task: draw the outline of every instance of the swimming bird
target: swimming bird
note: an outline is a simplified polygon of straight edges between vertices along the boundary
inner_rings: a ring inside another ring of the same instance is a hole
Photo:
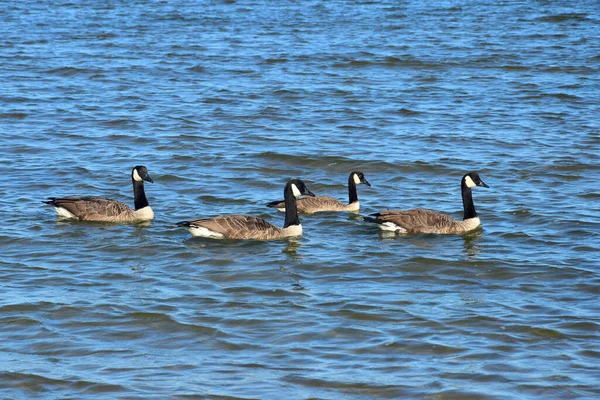
[[[406,210],[385,210],[371,215],[371,217],[365,217],[365,221],[377,223],[381,230],[399,233],[422,233],[445,234],[462,234],[476,229],[481,226],[481,222],[476,212],[472,197],[472,187],[481,186],[488,188],[489,186],[483,182],[477,172],[471,172],[464,175],[461,181],[461,185],[464,213],[463,220],[456,220],[444,213],[437,211],[421,208]]]
[[[291,179],[286,185],[284,189],[285,207],[285,222],[283,228],[278,227],[261,218],[247,215],[228,215],[199,219],[191,221],[186,221],[178,222],[177,225],[188,228],[192,236],[219,239],[241,239],[270,240],[301,236],[302,230],[297,210],[296,197],[303,195],[314,196],[306,186],[302,180],[296,179]]]
[[[81,197],[77,196],[63,197],[50,197],[48,201],[42,201],[45,203],[52,206],[60,217],[86,221],[109,222],[135,222],[148,221],[154,219],[154,213],[149,204],[144,191],[144,181],[154,183],[145,166],[135,166],[132,170],[131,174],[133,185],[135,210],[131,208],[126,204],[116,200],[109,199],[102,197],[89,196]]]
[[[299,213],[311,214],[318,212],[337,212],[346,211],[355,212],[360,209],[360,205],[357,194],[357,184],[364,184],[371,186],[369,182],[365,178],[363,172],[351,172],[348,179],[349,204],[345,204],[329,196],[321,196],[309,197],[297,199],[297,208]],[[285,211],[284,200],[280,200],[267,203],[268,207],[276,208],[280,211]]]

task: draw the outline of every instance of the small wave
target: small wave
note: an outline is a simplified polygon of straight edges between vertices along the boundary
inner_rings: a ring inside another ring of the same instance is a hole
[[[166,14],[155,16],[155,18],[159,21],[185,21],[189,19],[183,14],[179,12],[171,12]]]
[[[49,40],[45,39],[41,39],[37,40],[28,40],[23,42],[23,44],[27,45],[40,44],[45,44],[49,43]]]
[[[587,14],[575,13],[566,13],[564,14],[559,14],[541,17],[534,19],[534,21],[545,22],[555,23],[559,23],[569,21],[586,21],[590,19]]]
[[[243,69],[235,68],[233,69],[227,69],[226,72],[236,75],[241,75],[256,74],[257,72],[256,70],[247,68],[248,69]]]
[[[409,116],[419,115],[423,114],[422,112],[408,109],[405,108],[401,108],[397,110],[396,113],[400,115]]]
[[[342,390],[354,393],[359,393],[363,392],[368,395],[374,392],[382,394],[384,398],[408,398],[410,393],[412,393],[413,387],[407,385],[403,390],[402,385],[394,384],[378,384],[375,382],[344,382],[337,380],[326,380],[313,377],[309,377],[297,374],[292,374],[283,378],[283,380],[295,385],[299,385],[311,388],[325,388]]]
[[[234,103],[234,99],[228,99],[220,97],[207,97],[202,100],[203,103],[208,104],[230,104]]]
[[[273,64],[280,64],[289,62],[290,61],[286,58],[268,58],[263,61],[264,64],[272,65]]]
[[[57,68],[48,70],[43,72],[48,74],[61,76],[66,77],[77,76],[75,75],[86,74],[94,73],[97,71],[94,71],[86,69],[82,69],[74,67],[60,67],[62,68]]]
[[[18,96],[12,97],[4,96],[0,96],[0,101],[7,103],[22,103],[32,101],[32,99],[30,98]]]
[[[395,320],[384,314],[378,313],[371,313],[361,312],[354,310],[341,310],[330,313],[334,316],[337,316],[356,321],[372,321],[387,322]]]
[[[382,343],[372,346],[367,346],[359,348],[354,351],[357,354],[381,354],[396,351],[406,352],[410,354],[433,355],[443,355],[463,353],[466,349],[459,347],[454,347],[433,342],[421,341],[412,341],[408,340],[402,343],[394,341]]]
[[[292,90],[282,89],[281,90],[277,90],[273,92],[273,95],[283,100],[294,101],[303,99],[301,91]]]
[[[360,60],[348,60],[350,61],[342,62],[338,62],[333,64],[334,69],[335,68],[341,68],[356,67],[369,66],[374,64],[370,61]]]
[[[282,298],[289,299],[295,296],[306,297],[307,295],[300,291],[291,291],[283,289],[269,289],[267,290],[256,291],[258,295],[265,297],[278,297]]]
[[[111,32],[106,32],[98,34],[97,34],[94,36],[98,39],[102,40],[111,39],[119,37],[120,36],[115,33]]]
[[[531,69],[530,67],[521,65],[504,65],[499,67],[499,68],[502,69],[509,71],[527,71]]]
[[[189,67],[187,70],[191,72],[203,73],[206,72],[206,68],[200,65],[196,65],[192,67]]]
[[[577,196],[583,199],[590,200],[596,200],[600,199],[600,193],[584,193]]]
[[[25,119],[28,115],[29,114],[23,113],[14,112],[12,113],[0,113],[0,119]]]
[[[103,121],[102,124],[103,125],[111,127],[128,127],[137,126],[137,121],[132,120],[128,119],[114,119],[116,120]]]
[[[381,67],[402,67],[424,69],[429,69],[440,68],[446,65],[450,65],[455,63],[434,63],[418,59],[413,56],[400,57],[392,56],[382,58],[366,59],[348,59],[334,63],[332,67],[337,68],[371,67],[383,66]]]
[[[589,358],[600,359],[600,351],[592,350],[585,350],[578,353],[578,354],[584,357]]]
[[[555,339],[564,339],[568,338],[568,336],[556,330],[548,328],[532,326],[519,325],[519,326],[506,327],[508,332],[516,332],[520,333],[529,334],[536,339],[531,339],[536,341],[540,339],[544,340]]]
[[[542,72],[557,73],[563,73],[583,75],[590,75],[595,74],[599,71],[597,68],[593,68],[586,66],[566,66],[562,67],[554,66],[542,70]]]
[[[539,94],[531,95],[526,95],[521,97],[521,99],[531,100],[535,99],[550,98],[555,98],[560,100],[569,101],[578,101],[583,100],[578,96],[577,96],[565,93],[541,93]]]
[[[576,333],[581,333],[585,334],[590,333],[595,333],[600,331],[600,325],[596,323],[588,321],[577,321],[571,322],[561,324],[560,327],[562,329],[572,331],[578,331]]]
[[[56,392],[62,390],[70,391],[74,389],[88,393],[104,393],[125,392],[126,388],[122,386],[118,385],[78,380],[62,379],[57,379],[51,378],[41,375],[29,373],[11,372],[2,372],[0,375],[0,381],[5,382],[11,382],[11,387],[20,387],[27,388],[31,391],[38,393],[43,393],[47,392],[56,395]]]
[[[170,332],[181,332],[185,331],[192,332],[197,336],[203,336],[212,337],[214,336],[227,337],[228,335],[215,327],[204,325],[186,323],[177,321],[172,317],[163,313],[147,311],[135,311],[125,315],[131,322],[133,325],[140,326],[152,326],[163,331]]]
[[[361,165],[365,166],[374,163],[383,168],[396,167],[392,164],[380,161],[367,162],[363,161],[358,166],[356,161],[353,159],[338,155],[334,156],[328,155],[321,156],[307,155],[294,155],[270,151],[266,151],[254,155],[255,158],[272,161],[288,165],[300,165],[312,168],[329,168],[334,165],[340,169],[349,171],[358,167]]]

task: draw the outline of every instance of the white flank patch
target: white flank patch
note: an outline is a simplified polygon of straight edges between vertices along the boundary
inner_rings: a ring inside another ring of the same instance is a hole
[[[386,231],[396,232],[405,233],[406,231],[407,230],[398,225],[392,222],[385,222],[383,223],[378,225],[381,230]]]
[[[136,181],[141,181],[143,180],[138,173],[137,169],[134,169],[133,172],[133,179]]]
[[[466,176],[465,177],[465,183],[468,188],[472,188],[477,186],[469,175],[468,175]]]
[[[291,185],[292,191],[294,196],[297,197],[301,196],[301,193],[295,184],[293,184]]]
[[[465,228],[465,232],[467,232],[475,229],[481,226],[481,222],[478,216],[474,218],[467,219],[463,221],[462,221],[464,225],[463,225]]]
[[[281,212],[285,212],[285,207],[281,208],[277,208],[277,210]]]
[[[148,221],[154,219],[154,213],[150,206],[146,206],[134,212],[137,220]]]
[[[79,219],[80,218],[70,212],[66,209],[61,207],[54,207],[54,209],[58,215],[59,216],[65,218]]]
[[[288,228],[283,228],[284,233],[286,237],[292,237],[301,236],[303,232],[302,226],[300,224],[298,225],[293,225],[286,227]]]
[[[351,212],[355,212],[360,210],[360,205],[359,201],[356,201],[350,204],[346,207],[346,210]]]
[[[206,228],[199,226],[193,226],[193,225],[189,227],[189,232],[195,237],[202,237],[209,238],[220,239],[224,237],[224,235],[210,230]]]
[[[355,174],[353,175],[354,183],[357,184],[361,184],[361,181],[357,174]]]

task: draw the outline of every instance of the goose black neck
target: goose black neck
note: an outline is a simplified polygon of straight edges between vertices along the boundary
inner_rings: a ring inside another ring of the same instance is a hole
[[[133,183],[134,198],[134,202],[135,210],[139,210],[140,209],[148,206],[149,204],[145,194],[143,182],[132,179]]]
[[[296,198],[295,198],[291,185],[287,184],[284,190],[285,214],[285,219],[284,228],[295,225],[300,225],[300,221],[298,215]]]
[[[463,181],[461,185],[464,213],[464,220],[477,217],[477,215],[473,201],[472,194],[472,189],[468,187],[464,181]]]
[[[351,174],[348,180],[348,188],[349,200],[349,204],[351,204],[354,202],[358,201],[357,188],[357,186],[354,180],[354,174]]]

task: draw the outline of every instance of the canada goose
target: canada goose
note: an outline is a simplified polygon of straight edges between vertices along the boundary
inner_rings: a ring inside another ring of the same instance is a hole
[[[52,206],[60,217],[76,219],[86,221],[111,222],[131,222],[148,221],[154,219],[154,214],[145,195],[143,181],[153,182],[145,166],[137,166],[132,169],[132,179],[133,185],[135,210],[130,208],[127,204],[116,200],[107,199],[102,197],[89,196],[83,197],[73,196],[60,198],[54,197],[50,197],[48,201],[42,201]]]
[[[446,214],[438,211],[420,208],[408,210],[385,210],[372,215],[372,217],[365,217],[365,221],[377,223],[382,230],[400,233],[423,233],[446,234],[459,234],[469,232],[481,226],[481,222],[476,212],[472,197],[472,188],[477,186],[490,187],[480,179],[478,172],[471,172],[464,175],[461,182],[461,187],[464,211],[464,217],[462,221],[455,220]]]
[[[364,184],[371,186],[369,182],[365,178],[363,172],[353,172],[349,175],[348,182],[349,204],[345,204],[329,196],[317,196],[297,199],[297,208],[299,213],[311,214],[318,212],[329,212],[346,211],[355,212],[360,209],[360,205],[357,194],[357,184]],[[276,208],[280,211],[285,211],[285,204],[283,200],[267,203],[268,207]]]
[[[293,179],[287,183],[284,190],[285,206],[285,222],[283,228],[275,226],[261,218],[247,215],[227,215],[189,221],[184,221],[177,223],[177,225],[187,227],[192,235],[202,237],[217,239],[243,239],[266,240],[280,239],[289,237],[302,236],[302,227],[299,220],[296,203],[296,197],[303,195],[314,196],[314,194],[308,190],[304,182],[298,179]]]

